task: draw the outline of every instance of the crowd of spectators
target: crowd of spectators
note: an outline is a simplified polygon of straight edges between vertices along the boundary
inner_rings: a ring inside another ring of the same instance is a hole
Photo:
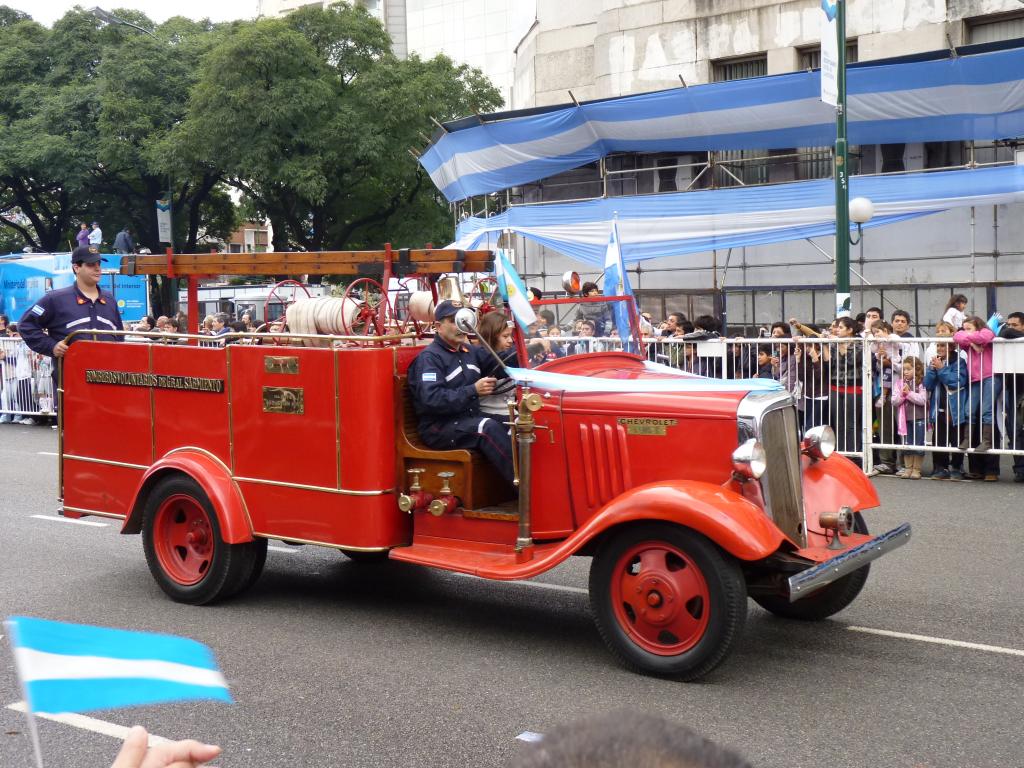
[[[967,311],[968,299],[962,294],[954,294],[928,337],[939,341],[915,341],[910,312],[895,308],[885,320],[882,308],[872,306],[854,318],[840,316],[825,328],[793,318],[760,329],[756,340],[739,337],[725,340],[725,354],[702,356],[698,345],[685,342],[718,338],[721,332],[713,316],[697,317],[691,324],[681,312],[671,312],[656,327],[649,313],[641,313],[650,328],[648,356],[673,367],[703,375],[717,375],[770,378],[780,381],[796,398],[805,429],[824,424],[834,427],[840,451],[862,453],[864,429],[864,397],[871,398],[873,443],[906,448],[876,448],[871,474],[917,479],[923,476],[924,446],[951,447],[949,452],[932,451],[931,479],[997,481],[999,474],[999,455],[991,451],[1004,445],[1017,451],[1024,450],[1024,374],[999,372],[993,368],[993,339],[1024,339],[1024,312],[1011,312],[1005,319],[998,316],[989,321]],[[1013,457],[1014,480],[1024,483],[1024,456]],[[871,391],[864,391],[865,365],[870,368]]]
[[[968,297],[953,293],[934,328],[924,336],[938,341],[917,341],[910,312],[897,308],[886,317],[881,307],[870,307],[855,317],[838,317],[827,328],[793,318],[759,329],[757,338],[727,337],[717,318],[705,314],[689,320],[683,312],[673,311],[657,322],[650,312],[640,311],[640,326],[649,360],[699,375],[738,378],[770,378],[780,381],[796,398],[803,429],[828,424],[836,431],[839,450],[854,454],[863,453],[865,399],[870,397],[873,443],[889,447],[875,448],[871,473],[917,480],[924,475],[925,454],[933,456],[928,478],[997,481],[999,474],[999,446],[1024,451],[1024,374],[993,371],[993,338],[1024,338],[1024,312],[1013,312],[990,323],[968,311]],[[537,322],[528,329],[527,352],[531,366],[574,353],[615,348],[615,327],[607,303],[582,303],[561,326],[549,308],[539,309]],[[1014,480],[1024,483],[1024,456],[1013,457]],[[580,296],[599,296],[598,285],[585,282]],[[723,343],[710,351],[697,343],[715,340]],[[948,452],[923,450],[927,445],[951,448]],[[865,391],[865,367],[869,370],[870,391]],[[534,299],[543,296],[539,289],[529,288]]]
[[[51,358],[33,352],[21,341],[16,323],[11,323],[6,315],[0,314],[0,423],[37,424],[36,418],[32,414],[52,414],[54,409],[51,377],[53,362]]]

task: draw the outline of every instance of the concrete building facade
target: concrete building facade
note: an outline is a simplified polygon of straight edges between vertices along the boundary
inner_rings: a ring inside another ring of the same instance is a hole
[[[680,75],[689,86],[725,78],[731,66],[756,62],[759,75],[797,71],[818,61],[820,3],[807,0],[578,0],[570,4],[560,0],[536,0],[536,23],[518,45],[512,109],[565,103],[570,89],[580,102],[680,86]],[[854,0],[847,4],[847,35],[860,62],[943,49],[952,46],[1024,36],[1024,9],[1018,0]]]
[[[675,87],[798,71],[819,66],[821,4],[812,0],[579,0],[571,4],[553,0],[536,0],[537,20],[517,47],[512,106],[518,109],[621,96]],[[930,322],[953,288],[968,283],[1001,283],[972,289],[972,306],[978,311],[1024,309],[1024,205],[955,210],[869,232],[853,254],[855,303],[920,308],[922,322]],[[647,261],[633,275],[633,285],[653,311],[672,309],[709,310],[711,288],[730,290],[729,322],[740,324],[761,323],[793,314],[823,320],[832,311],[828,287],[834,280],[831,238]],[[847,50],[850,61],[868,61],[942,50],[955,46],[1024,38],[1024,8],[1018,0],[854,0],[847,4]],[[626,155],[607,158],[604,168],[590,166],[517,189],[512,202],[529,203],[685,190],[707,158],[706,152],[681,155]],[[858,147],[853,173],[921,170],[977,163],[1013,162],[1015,147],[944,142]],[[796,148],[799,158],[756,160],[763,150],[716,154],[744,184],[771,183],[825,177],[831,174],[830,148]],[[517,237],[521,269],[546,288],[555,290],[561,271],[581,266],[550,250]],[[738,182],[721,171],[716,186],[730,186]]]

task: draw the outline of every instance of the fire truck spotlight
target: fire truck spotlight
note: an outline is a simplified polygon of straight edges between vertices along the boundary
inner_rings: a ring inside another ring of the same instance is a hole
[[[751,438],[735,449],[732,455],[733,466],[735,473],[743,479],[759,479],[766,470],[766,456],[763,446],[755,439]]]
[[[812,427],[804,435],[801,446],[802,452],[814,459],[828,459],[836,449],[836,436],[834,430],[828,425]]]

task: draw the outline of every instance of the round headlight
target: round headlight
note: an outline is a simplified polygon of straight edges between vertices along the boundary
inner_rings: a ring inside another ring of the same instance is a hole
[[[808,429],[804,436],[801,447],[802,452],[815,459],[827,459],[833,454],[836,448],[836,436],[834,430],[829,426],[823,425]]]
[[[740,476],[751,479],[759,479],[764,473],[766,469],[766,455],[763,447],[756,439],[749,439],[736,448],[732,455],[733,468]]]

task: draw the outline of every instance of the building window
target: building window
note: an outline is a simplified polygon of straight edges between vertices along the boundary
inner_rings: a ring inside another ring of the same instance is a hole
[[[799,66],[801,71],[806,71],[820,68],[821,64],[821,50],[820,45],[816,45],[798,49],[799,55]],[[846,42],[846,60],[848,64],[858,62],[858,48],[856,40]]]
[[[768,166],[764,160],[751,160],[751,158],[764,158],[768,151],[760,149],[717,151],[714,184],[721,187],[766,183],[768,179]],[[721,82],[766,76],[767,72],[767,57],[764,53],[754,56],[723,60],[712,62],[712,78],[714,82]]]
[[[1024,13],[1013,13],[1011,14],[997,14],[965,20],[966,28],[966,33],[965,37],[968,44],[979,44],[1020,38],[1024,38]]]
[[[766,76],[767,72],[767,57],[764,53],[754,56],[722,60],[712,62],[712,82],[720,82]]]

